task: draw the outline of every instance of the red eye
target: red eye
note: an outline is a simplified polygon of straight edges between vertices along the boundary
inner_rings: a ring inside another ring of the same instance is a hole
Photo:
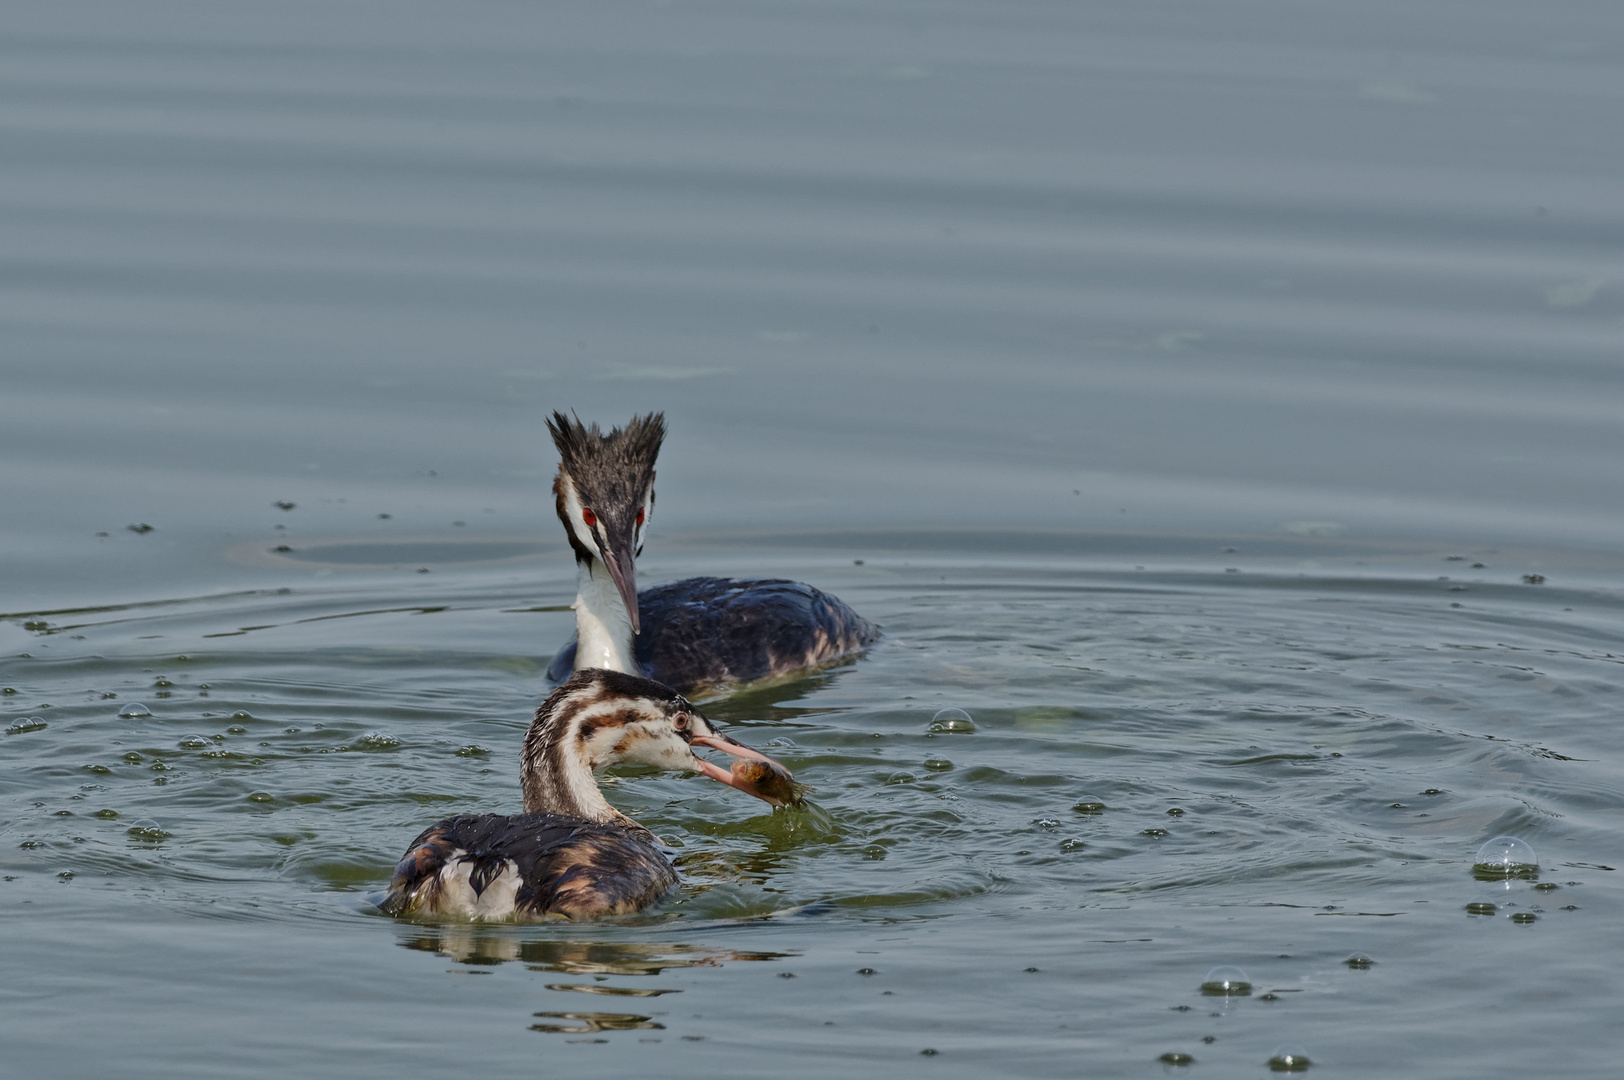
[[[596,514],[589,508],[583,508],[582,513],[582,519],[588,527],[596,526],[597,521]]]
[[[645,511],[640,507],[636,516],[636,524],[641,525],[645,519]]]

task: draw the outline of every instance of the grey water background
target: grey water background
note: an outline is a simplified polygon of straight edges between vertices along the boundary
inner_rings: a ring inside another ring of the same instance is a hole
[[[0,589],[0,935],[0,1044],[23,1076],[394,1075],[448,1069],[806,1076],[880,1067],[910,1075],[1262,1076],[1275,1047],[1295,1042],[1330,1075],[1612,1075],[1620,1048],[1619,916],[1624,449],[1624,16],[1614,4],[882,3],[8,4],[0,29]],[[552,648],[566,636],[573,575],[546,492],[553,461],[540,419],[555,406],[607,423],[658,408],[671,420],[644,580],[702,572],[792,575],[838,592],[888,631],[872,654],[837,671],[712,700],[706,707],[815,785],[816,812],[764,815],[694,778],[612,776],[611,796],[677,847],[689,884],[658,914],[626,924],[531,928],[397,925],[366,906],[408,838],[445,813],[515,807],[517,746]],[[1541,880],[1494,887],[1495,915],[1468,915],[1476,845],[1506,831],[1535,846]],[[1245,967],[1255,993],[1214,1000],[1197,987],[1214,965]],[[974,734],[929,731],[940,707],[969,710]]]

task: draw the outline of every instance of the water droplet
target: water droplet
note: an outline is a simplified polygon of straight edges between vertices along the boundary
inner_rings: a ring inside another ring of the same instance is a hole
[[[1473,870],[1474,875],[1484,880],[1491,880],[1516,877],[1531,877],[1538,872],[1537,858],[1530,845],[1518,838],[1506,834],[1492,838],[1481,846],[1477,853]]]
[[[147,717],[152,715],[150,710],[145,705],[138,703],[130,703],[121,708],[117,715],[122,718],[134,718]]]
[[[148,818],[141,818],[133,822],[127,830],[127,835],[138,840],[150,842],[158,842],[172,835],[163,829],[155,820]]]
[[[856,973],[865,976],[871,976],[877,974],[877,970],[869,967],[866,967],[857,969]]]
[[[1252,992],[1252,981],[1246,978],[1246,972],[1227,963],[1207,972],[1207,978],[1202,979],[1202,994],[1219,997],[1239,996],[1243,997]]]
[[[1094,815],[1104,813],[1107,808],[1103,802],[1095,798],[1085,796],[1073,805],[1072,809],[1079,814]]]
[[[178,744],[180,748],[187,749],[201,749],[212,748],[212,742],[208,739],[200,735],[193,734],[182,738]]]
[[[1168,1065],[1181,1066],[1187,1066],[1193,1063],[1195,1059],[1191,1054],[1180,1052],[1167,1052],[1160,1055],[1158,1060]]]
[[[1373,959],[1365,953],[1359,952],[1355,952],[1347,957],[1344,962],[1345,965],[1353,969],[1360,970],[1368,970],[1374,963]]]
[[[1185,810],[1178,807],[1171,807],[1166,812],[1167,816],[1179,817],[1185,815]]]
[[[1211,996],[1245,996],[1251,993],[1252,986],[1244,970],[1236,966],[1228,965],[1221,965],[1210,970],[1199,988],[1203,994]]]
[[[970,715],[963,710],[955,708],[946,708],[935,713],[928,726],[928,731],[935,733],[974,733],[977,729]]]
[[[36,717],[19,718],[19,719],[5,728],[5,734],[13,735],[31,732],[45,729],[48,725],[42,718]]]
[[[952,762],[946,759],[933,757],[926,759],[923,763],[923,767],[936,771],[944,771],[952,769],[954,767]]]
[[[1272,1071],[1283,1072],[1307,1070],[1311,1063],[1303,1049],[1295,1044],[1283,1044],[1275,1049],[1267,1063]]]

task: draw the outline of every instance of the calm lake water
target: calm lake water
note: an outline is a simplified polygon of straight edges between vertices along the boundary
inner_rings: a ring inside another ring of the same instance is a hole
[[[668,1076],[1262,1076],[1282,1046],[1332,1076],[1614,1076],[1624,1044],[1618,938],[1624,903],[1624,123],[1624,10],[1613,4],[1012,3],[50,4],[18,1],[0,29],[0,1054],[27,1077],[403,1076],[455,1070]],[[815,786],[810,809],[768,813],[704,779],[628,771],[605,778],[610,797],[673,845],[687,884],[644,917],[566,927],[398,923],[370,906],[408,840],[449,813],[517,809],[517,751],[552,650],[568,636],[574,572],[547,491],[555,458],[540,421],[554,407],[607,423],[662,408],[671,422],[643,581],[700,573],[788,575],[834,591],[886,630],[871,653],[838,669],[710,699],[705,710]],[[1478,845],[1508,833],[1534,847],[1536,878],[1474,879]],[[1250,994],[1203,994],[1211,970],[1242,967]],[[974,730],[931,730],[943,708],[968,712]]]

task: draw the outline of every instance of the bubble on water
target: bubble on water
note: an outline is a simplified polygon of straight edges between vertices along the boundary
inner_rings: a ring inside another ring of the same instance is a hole
[[[173,687],[174,683],[166,677],[160,676],[155,679],[153,686],[156,688],[165,689]]]
[[[20,718],[5,728],[5,735],[13,735],[31,732],[45,729],[48,725],[42,718],[36,717]]]
[[[1187,1066],[1193,1063],[1195,1059],[1192,1054],[1181,1052],[1167,1052],[1160,1055],[1158,1060],[1166,1064],[1176,1066]]]
[[[167,838],[171,835],[168,831],[164,830],[156,820],[149,818],[140,818],[133,822],[127,830],[127,834],[133,838],[138,840],[155,843]]]
[[[230,719],[241,722],[249,721],[255,719],[249,712],[240,710],[232,713]]]
[[[1373,966],[1374,962],[1370,956],[1362,952],[1354,952],[1344,960],[1344,964],[1350,968],[1357,970],[1367,970]]]
[[[1474,896],[1466,903],[1465,910],[1472,915],[1492,915],[1496,913],[1497,907],[1495,900],[1480,894]]]
[[[1076,838],[1069,838],[1062,841],[1059,846],[1062,851],[1074,851],[1083,849],[1086,846],[1083,840]]]
[[[121,708],[117,715],[122,718],[133,718],[148,717],[152,715],[150,710],[143,704],[137,703],[130,703]]]
[[[238,735],[247,734],[247,728],[237,725],[226,728],[227,734]]]
[[[954,767],[952,762],[946,759],[933,757],[927,759],[922,763],[925,768],[935,771],[943,771],[950,770]]]
[[[892,773],[886,777],[884,783],[888,785],[894,785],[912,783],[917,781],[917,777],[912,773],[904,771],[901,771]]]
[[[117,811],[107,808],[97,811],[94,815],[95,817],[106,820],[115,820],[120,816]]]
[[[969,714],[963,710],[955,708],[946,708],[935,713],[928,726],[928,730],[933,733],[973,733],[977,730],[974,722]]]
[[[456,749],[455,754],[462,757],[476,757],[485,755],[491,753],[488,749],[482,746],[475,744],[469,744]]]
[[[183,749],[207,749],[213,746],[212,741],[202,735],[192,734],[180,739],[177,745]]]
[[[400,740],[386,732],[378,731],[370,731],[365,733],[356,740],[355,749],[368,751],[391,750],[401,746]]]
[[[1537,858],[1531,846],[1521,839],[1506,834],[1488,840],[1478,850],[1473,868],[1474,875],[1486,880],[1491,880],[1516,877],[1531,877],[1538,872]]]
[[[1203,994],[1211,996],[1246,996],[1251,994],[1252,985],[1243,969],[1232,965],[1221,965],[1210,970],[1199,988]]]
[[[1268,1067],[1273,1071],[1282,1072],[1292,1072],[1306,1070],[1312,1064],[1303,1049],[1295,1044],[1283,1044],[1274,1050],[1267,1062]]]
[[[1510,915],[1509,917],[1512,922],[1521,925],[1530,924],[1538,920],[1538,916],[1532,912],[1517,912]]]
[[[1087,815],[1094,815],[1104,813],[1107,808],[1103,801],[1092,797],[1085,796],[1075,803],[1072,808],[1074,812]]]
[[[1168,830],[1160,828],[1148,828],[1142,831],[1142,835],[1154,838],[1162,838],[1169,835]]]
[[[247,800],[259,803],[270,803],[274,801],[274,797],[266,792],[260,791],[256,791],[251,793],[247,796]]]

